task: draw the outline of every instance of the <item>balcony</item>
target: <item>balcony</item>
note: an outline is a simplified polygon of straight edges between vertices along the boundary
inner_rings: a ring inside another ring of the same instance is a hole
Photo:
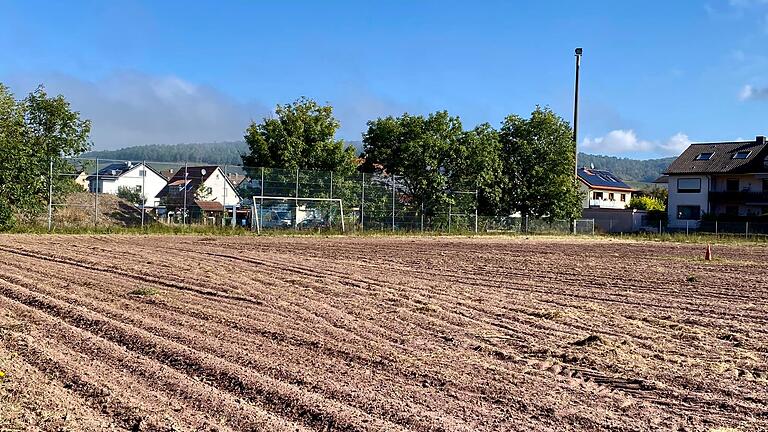
[[[726,203],[757,204],[768,204],[768,191],[759,192],[737,191],[709,191],[709,199],[711,202]]]
[[[589,207],[592,208],[617,209],[626,209],[627,202],[618,201],[612,200],[589,199]]]

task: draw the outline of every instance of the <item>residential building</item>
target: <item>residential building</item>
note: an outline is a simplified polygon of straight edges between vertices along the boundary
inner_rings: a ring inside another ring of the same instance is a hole
[[[130,162],[119,162],[109,164],[98,169],[96,173],[92,174],[87,177],[89,191],[97,193],[117,194],[121,188],[127,188],[132,191],[139,192],[144,199],[144,205],[149,208],[156,207],[159,200],[156,195],[167,185],[166,179],[158,172],[149,166],[142,163],[134,164]]]
[[[747,220],[768,213],[768,144],[765,136],[757,136],[755,140],[745,141],[691,144],[668,168],[665,173],[669,179],[668,224],[670,228],[697,228],[703,217],[708,214],[718,218]]]
[[[189,217],[210,217],[212,213],[223,212],[237,207],[241,203],[241,198],[235,187],[219,166],[196,166],[192,167],[182,167],[169,179],[166,187],[157,196],[169,212],[177,212],[185,205],[190,213]]]
[[[581,182],[580,188],[583,198],[583,208],[587,209],[591,208],[624,210],[628,207],[635,190],[609,171],[589,168],[578,168],[578,177]]]

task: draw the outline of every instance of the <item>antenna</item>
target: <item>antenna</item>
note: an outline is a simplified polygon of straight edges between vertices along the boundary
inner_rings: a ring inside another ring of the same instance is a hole
[[[204,169],[201,170],[201,175],[205,175],[206,174],[206,170]]]

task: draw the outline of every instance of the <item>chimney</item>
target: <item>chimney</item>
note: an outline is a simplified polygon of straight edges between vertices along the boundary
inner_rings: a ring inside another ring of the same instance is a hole
[[[766,144],[766,136],[762,136],[758,135],[760,136],[756,136],[756,144],[758,145],[762,145]]]

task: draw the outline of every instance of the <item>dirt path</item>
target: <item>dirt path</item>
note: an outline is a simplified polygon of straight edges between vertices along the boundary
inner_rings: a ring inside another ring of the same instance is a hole
[[[768,247],[715,246],[716,261],[704,262],[702,246],[613,241],[483,238],[273,238],[166,236],[15,236],[0,236],[0,372],[1,429],[76,430],[342,430],[346,431],[669,430],[711,430],[722,426],[755,431],[768,428]]]

